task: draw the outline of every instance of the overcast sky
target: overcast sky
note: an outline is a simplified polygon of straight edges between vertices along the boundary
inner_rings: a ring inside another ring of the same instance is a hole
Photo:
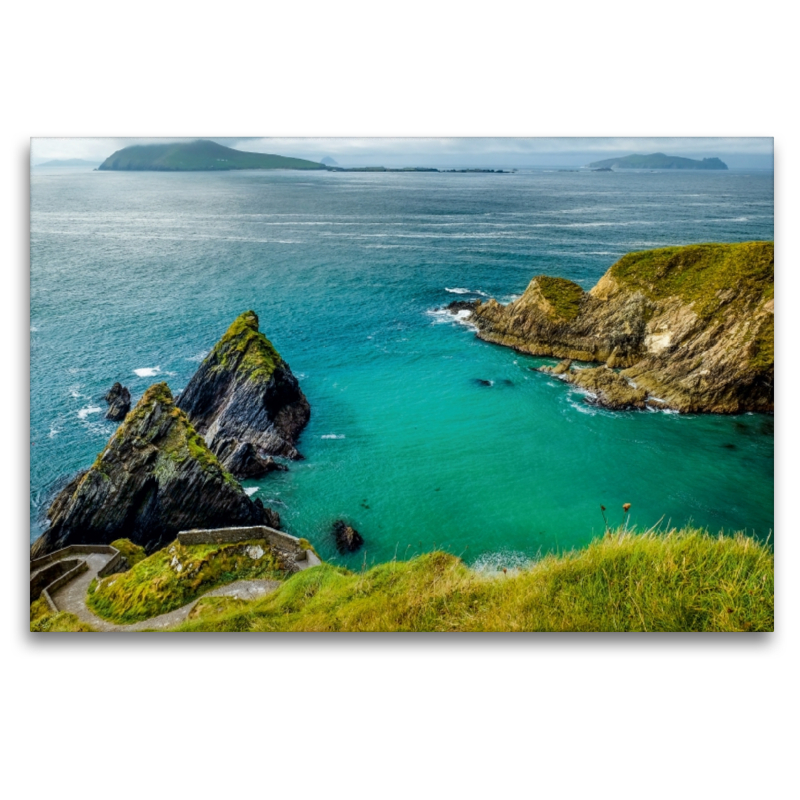
[[[773,139],[765,137],[740,138],[708,137],[699,138],[583,137],[545,138],[309,138],[205,137],[237,149],[305,158],[317,161],[329,155],[342,166],[378,166],[489,167],[582,166],[591,161],[618,155],[645,154],[657,152],[694,158],[719,157],[732,168],[773,168]],[[137,138],[37,138],[31,140],[31,160],[34,165],[52,159],[80,158],[100,162],[117,150],[129,145],[181,140],[177,139]],[[189,140],[202,137],[185,137]]]

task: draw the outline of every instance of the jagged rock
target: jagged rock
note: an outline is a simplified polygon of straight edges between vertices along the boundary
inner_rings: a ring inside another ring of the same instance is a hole
[[[105,400],[110,405],[105,417],[110,420],[117,421],[123,420],[131,408],[131,396],[127,387],[122,386],[119,382],[115,382],[112,387],[105,396]]]
[[[472,312],[476,308],[478,301],[455,300],[450,303],[444,308],[452,314],[456,314],[461,311],[467,311]]]
[[[538,369],[538,371],[556,376],[559,376],[569,372],[572,364],[572,359],[564,359],[553,367],[542,367]]]
[[[333,533],[337,549],[341,554],[352,553],[359,549],[364,543],[363,537],[357,531],[341,519],[333,523]]]
[[[258,316],[252,311],[247,311],[238,317],[203,362],[180,396],[177,405],[186,412],[195,428],[204,438],[210,450],[218,456],[223,466],[237,477],[251,477],[270,471],[269,455],[297,459],[302,457],[295,447],[297,438],[310,417],[310,406],[289,367],[266,337],[259,330]],[[254,451],[240,451],[242,444],[250,444]]]
[[[573,370],[563,373],[563,377],[567,382],[575,385],[591,393],[589,398],[591,402],[604,407],[617,410],[636,409],[642,409],[646,408],[647,393],[644,389],[634,386],[622,375],[604,365],[596,368]]]
[[[774,408],[774,246],[772,242],[750,242],[734,244],[705,244],[630,253],[613,265],[589,293],[567,279],[536,276],[519,299],[503,307],[493,299],[476,305],[472,318],[480,338],[530,354],[604,363],[618,369],[629,387],[644,390],[647,404],[689,412],[739,413],[747,411],[772,412]],[[596,379],[609,386],[609,379],[621,390],[621,383],[600,372]],[[584,375],[580,380],[596,380]]]
[[[107,544],[122,537],[144,547],[150,552],[173,540],[180,530],[257,525],[280,526],[279,516],[258,501],[252,502],[237,481],[223,469],[192,426],[184,412],[177,408],[166,384],[160,383],[150,387],[110,440],[89,470],[78,474],[55,499],[48,512],[51,525],[32,547],[30,556],[35,557],[71,544]]]

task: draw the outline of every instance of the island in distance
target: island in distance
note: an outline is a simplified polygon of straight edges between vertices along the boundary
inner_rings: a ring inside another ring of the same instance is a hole
[[[329,156],[318,162],[298,158],[269,154],[239,151],[210,140],[195,140],[166,143],[129,146],[113,153],[97,169],[105,171],[223,171],[249,169],[259,169],[322,170],[332,172],[425,172],[436,173],[443,172],[508,174],[517,170],[476,168],[440,170],[432,167],[411,167],[391,168],[377,166],[342,168]]]
[[[309,160],[262,153],[255,153],[236,150],[209,140],[198,140],[189,142],[182,141],[159,144],[135,145],[124,148],[112,154],[99,166],[99,170],[143,171],[218,171],[244,169],[277,169],[322,170],[326,168],[323,164]]]
[[[662,153],[656,153],[648,155],[632,155],[607,159],[587,164],[590,169],[678,169],[709,170],[728,170],[727,164],[715,157],[699,160],[675,156],[669,156]]]

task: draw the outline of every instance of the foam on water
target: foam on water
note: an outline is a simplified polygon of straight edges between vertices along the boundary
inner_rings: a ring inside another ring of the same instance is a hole
[[[254,494],[259,491],[259,487],[245,487],[244,490],[248,497],[253,495]]]
[[[139,368],[133,370],[136,375],[140,377],[152,377],[160,373],[160,368],[159,366],[151,368]]]
[[[346,439],[345,435],[341,434],[327,434],[319,436],[322,439],[335,440]]]
[[[84,420],[90,415],[100,413],[102,410],[102,408],[97,406],[90,406],[80,409],[77,413],[78,419]]]

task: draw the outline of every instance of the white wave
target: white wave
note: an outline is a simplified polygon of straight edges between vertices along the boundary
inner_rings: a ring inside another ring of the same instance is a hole
[[[528,555],[520,551],[500,551],[481,554],[472,565],[472,569],[488,577],[502,577],[504,568],[509,573],[515,573],[527,568],[534,562]]]
[[[321,436],[321,439],[329,439],[333,440],[346,439],[345,435],[330,434],[326,434]]]
[[[434,318],[432,324],[436,324],[453,323],[463,325],[472,329],[476,329],[476,327],[470,320],[473,312],[466,310],[462,310],[454,314],[444,309],[433,309],[426,311],[426,314]]]
[[[244,490],[248,497],[252,496],[254,494],[259,491],[259,487],[246,487]]]
[[[30,328],[30,332],[38,332],[39,329],[36,327],[31,325]]]
[[[98,406],[89,406],[79,410],[77,414],[78,418],[83,420],[87,418],[89,414],[94,414],[102,412],[102,408]]]
[[[52,424],[49,433],[49,438],[54,438],[61,432],[61,428],[57,428],[55,424]]]
[[[140,377],[151,377],[157,375],[161,371],[159,366],[152,368],[142,368],[134,369],[135,374]]]
[[[85,396],[81,394],[81,393],[74,389],[70,389],[70,396],[75,399],[79,399]]]
[[[196,362],[198,363],[204,360],[209,353],[209,350],[203,350],[193,356],[187,358],[186,360],[192,362]]]
[[[445,291],[461,295],[470,294],[486,297],[490,296],[488,294],[480,290],[471,290],[467,288],[461,287],[457,287],[453,288],[445,287]]]

